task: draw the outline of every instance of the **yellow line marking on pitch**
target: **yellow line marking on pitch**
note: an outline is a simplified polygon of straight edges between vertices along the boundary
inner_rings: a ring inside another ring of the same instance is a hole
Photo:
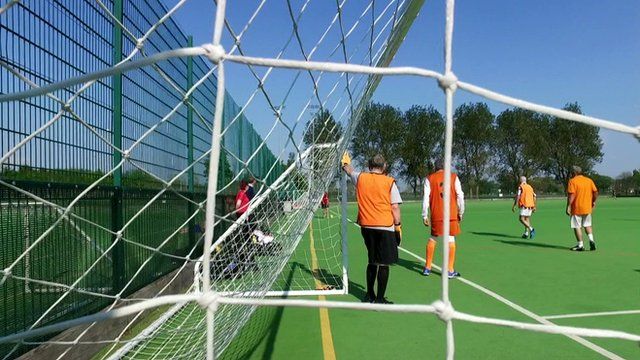
[[[327,308],[319,308],[320,321],[322,340],[323,352],[325,360],[334,360],[336,359],[334,346],[332,337],[329,313]],[[312,264],[312,271],[317,289],[321,289],[326,286],[319,280],[317,275],[319,270],[315,247],[315,242],[313,232],[312,221],[309,228],[310,240],[310,248]],[[325,295],[319,295],[318,298],[321,301],[327,300],[326,299]]]

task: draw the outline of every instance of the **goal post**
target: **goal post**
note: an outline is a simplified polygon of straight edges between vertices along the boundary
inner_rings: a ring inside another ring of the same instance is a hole
[[[348,199],[347,178],[347,174],[343,173],[340,177],[340,189],[341,193],[340,200],[340,215],[341,224],[342,250],[343,281],[344,291],[345,293],[349,293],[349,279],[348,272],[349,268],[348,245],[348,220],[347,205]]]
[[[274,221],[283,221],[286,225],[289,218],[293,218],[300,213],[313,216],[317,209],[320,200],[317,189],[313,194],[309,188],[309,174],[313,174],[314,170],[309,164],[311,163],[311,155],[315,149],[325,151],[331,157],[337,160],[337,144],[317,144],[309,147],[300,155],[299,159],[292,163],[278,178],[274,183],[266,187],[265,191],[257,196],[255,201],[251,202],[246,211],[233,222],[229,228],[217,238],[208,251],[215,256],[229,239],[233,237],[239,237],[243,225],[258,214],[264,208],[282,208],[282,211],[274,216]],[[194,288],[198,291],[202,291],[202,258],[195,262],[194,273]],[[305,189],[292,189],[289,182],[292,178]],[[294,237],[294,241],[297,245],[304,233],[299,231]],[[291,203],[290,208],[285,210],[285,203]],[[260,239],[251,239],[255,242]],[[341,240],[341,246],[345,239]],[[238,292],[244,292],[239,288]],[[336,161],[328,161],[332,163]],[[286,290],[285,288],[280,294]]]
[[[340,205],[340,210],[336,214],[340,224],[339,241],[331,234],[319,232],[319,236],[314,234],[318,226],[323,226],[323,219],[312,219],[309,227],[302,239],[307,239],[313,236],[313,243],[301,242],[297,247],[296,251],[306,252],[310,253],[309,260],[307,265],[311,266],[309,275],[313,278],[313,282],[308,279],[302,282],[301,286],[295,286],[292,280],[288,282],[289,288],[285,289],[271,290],[267,291],[265,296],[282,297],[302,296],[325,295],[344,295],[349,293],[348,259],[347,205],[348,197],[346,174],[339,174],[339,187],[336,195]],[[322,242],[329,243],[333,243],[333,246],[339,246],[340,252],[339,257],[335,258],[337,265],[341,265],[341,274],[338,276],[331,276],[331,280],[340,279],[341,281],[328,285],[330,282],[319,269],[317,257],[318,257],[317,244]],[[328,222],[333,220],[334,210],[329,210],[330,215]],[[284,270],[282,276],[287,273]],[[317,207],[314,213],[318,212]]]

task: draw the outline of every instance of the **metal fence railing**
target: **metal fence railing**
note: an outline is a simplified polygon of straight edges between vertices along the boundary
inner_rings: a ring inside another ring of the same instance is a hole
[[[73,207],[74,217],[67,217],[16,266],[12,277],[0,287],[0,336],[26,330],[57,301],[65,289],[22,280],[21,277],[70,285],[86,272],[91,264],[97,263],[77,287],[82,291],[71,294],[47,313],[40,325],[51,324],[97,311],[114,301],[107,296],[119,293],[130,280],[124,295],[130,294],[177,268],[181,263],[176,257],[187,255],[200,239],[204,226],[203,212],[188,221],[197,208],[189,199],[200,202],[205,199],[208,158],[198,162],[129,225],[123,235],[126,239],[107,251],[116,239],[114,233],[165,186],[150,173],[167,182],[205,154],[211,146],[211,127],[213,122],[216,87],[215,77],[211,76],[190,96],[191,107],[184,106],[133,151],[128,162],[104,180]],[[108,172],[120,161],[122,154],[111,147],[127,148],[183,100],[183,93],[210,70],[211,64],[201,58],[178,58],[97,81],[73,102],[73,113],[61,110],[63,105],[51,97],[43,96],[17,101],[0,103],[0,156],[4,157],[23,139],[60,113],[60,118],[0,164],[0,180],[37,196],[41,201],[0,183],[0,269],[14,263],[35,240],[61,216],[60,210],[47,202],[65,207],[86,188]],[[18,92],[113,66],[136,48],[136,43],[114,20],[114,16],[136,37],[141,36],[167,12],[160,0],[102,0],[108,12],[92,0],[40,0],[18,2],[0,15],[0,93]],[[243,114],[221,139],[226,150],[245,161],[263,141]],[[140,56],[192,45],[192,41],[171,18],[162,24],[147,40]],[[268,183],[272,183],[283,169],[269,170],[279,161],[265,146],[248,166],[251,172]],[[243,164],[223,154],[221,164],[222,183],[226,184],[243,168]],[[224,113],[224,128],[240,113],[241,109],[229,96]],[[164,254],[153,254],[149,248],[155,248],[185,222],[189,223],[161,249]],[[79,89],[69,88],[51,94],[64,102]],[[151,257],[151,262],[133,279],[143,261]],[[14,346],[0,345],[0,358]],[[24,344],[13,356],[26,352],[30,347]],[[219,209],[226,207],[222,199]]]

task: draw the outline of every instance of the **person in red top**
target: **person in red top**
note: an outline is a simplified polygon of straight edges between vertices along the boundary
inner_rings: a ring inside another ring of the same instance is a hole
[[[329,217],[329,199],[328,192],[325,192],[323,195],[321,202],[321,206],[323,210],[324,219]]]
[[[246,181],[242,180],[240,183],[238,192],[235,199],[235,211],[237,218],[241,217],[248,209],[250,200],[247,194],[248,185]]]
[[[248,210],[251,202],[248,192],[248,183],[244,180],[240,180],[239,189],[235,198],[235,213],[238,224],[238,234],[231,237],[231,240],[226,242],[222,245],[226,249],[227,253],[231,260],[227,267],[228,276],[233,276],[237,272],[241,273],[256,266],[254,258],[256,253],[255,249],[251,247],[253,238],[252,233],[254,229],[255,223],[253,214],[248,214],[242,222],[238,221]]]
[[[598,190],[592,180],[582,174],[582,169],[577,166],[573,166],[572,171],[573,176],[568,183],[567,192],[568,193],[566,214],[570,216],[571,227],[574,229],[574,233],[577,241],[577,245],[571,248],[572,251],[584,251],[582,232],[583,226],[590,242],[590,250],[595,252],[596,246],[592,229],[592,211],[595,206],[598,195]]]

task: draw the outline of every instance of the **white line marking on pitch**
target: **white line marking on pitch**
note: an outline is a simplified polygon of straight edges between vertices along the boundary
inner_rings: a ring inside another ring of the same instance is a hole
[[[513,302],[494,292],[462,277],[460,277],[453,281],[460,281],[490,296],[512,308],[542,324],[549,325],[557,325],[550,321]],[[623,358],[587,340],[575,335],[564,335],[610,359],[621,360]],[[417,259],[425,262],[425,259],[401,247],[397,247],[401,250]],[[434,264],[433,266],[440,272],[441,268]]]
[[[625,311],[615,311],[603,312],[585,313],[571,314],[557,315],[545,316],[542,318],[549,319],[555,319],[572,318],[591,317],[604,316],[623,315],[636,314],[640,314],[640,310],[627,310]]]
[[[490,290],[462,277],[458,277],[455,281],[459,281],[472,287],[492,297],[519,312],[533,319],[542,324],[557,326],[554,323],[513,302]],[[596,352],[610,359],[617,360],[623,360],[625,359],[585,339],[575,335],[564,335],[571,339]],[[427,261],[426,260],[410,251],[401,247],[397,247],[402,251],[423,262]],[[347,220],[355,226],[361,227],[356,223],[347,218]],[[442,269],[438,265],[432,264],[440,272]]]

